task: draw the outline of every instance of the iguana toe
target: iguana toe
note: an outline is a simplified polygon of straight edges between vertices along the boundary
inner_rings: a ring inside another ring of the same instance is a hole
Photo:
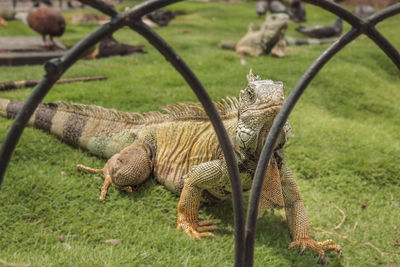
[[[218,227],[214,225],[209,225],[211,226],[201,226],[197,227],[197,229],[196,230],[200,232],[209,231],[213,231],[218,229]]]
[[[205,220],[203,221],[198,221],[198,226],[209,226],[213,224],[213,223],[214,222]]]
[[[203,237],[214,237],[214,234],[208,231],[218,230],[218,227],[214,225],[213,226],[211,221],[201,221],[189,222],[181,220],[180,220],[177,225],[177,229],[178,231],[183,230],[187,235],[196,239],[200,239]]]
[[[334,250],[338,253],[338,257],[340,257],[342,252],[342,248],[338,245],[336,245],[334,241],[330,239],[322,242],[318,242],[309,237],[307,238],[301,238],[292,242],[289,246],[289,250],[295,247],[299,247],[300,249],[300,254],[303,254],[306,249],[308,248],[316,252],[320,255],[319,261],[323,260],[323,256],[324,256],[326,251],[333,250]]]

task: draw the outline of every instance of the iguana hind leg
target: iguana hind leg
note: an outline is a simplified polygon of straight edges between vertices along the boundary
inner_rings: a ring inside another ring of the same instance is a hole
[[[104,176],[104,183],[101,189],[100,200],[101,201],[105,200],[106,194],[110,185],[112,185],[127,192],[132,192],[132,186],[140,184],[149,177],[153,167],[153,157],[151,147],[145,144],[137,143],[123,149],[120,153],[116,154],[110,158],[102,169],[94,169],[80,164],[77,166],[78,170],[87,171],[93,173],[99,173],[103,172]]]
[[[183,230],[188,235],[197,239],[201,239],[203,237],[215,237],[210,231],[216,230],[218,228],[209,221],[200,221],[198,218],[198,213],[200,202],[200,195],[202,190],[216,187],[223,184],[228,179],[226,167],[225,163],[219,160],[215,160],[209,162],[203,163],[192,168],[186,176],[184,180],[184,185],[179,202],[178,207],[177,230]]]

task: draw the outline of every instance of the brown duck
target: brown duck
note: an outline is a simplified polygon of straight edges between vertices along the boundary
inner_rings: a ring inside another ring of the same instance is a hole
[[[52,49],[56,48],[65,49],[53,41],[53,36],[61,36],[64,32],[66,27],[66,23],[64,18],[61,13],[54,9],[49,7],[43,6],[39,6],[41,7],[36,8],[29,12],[27,19],[28,24],[31,28],[37,32],[42,35],[44,46],[48,49]],[[46,35],[50,35],[50,45],[46,40]]]

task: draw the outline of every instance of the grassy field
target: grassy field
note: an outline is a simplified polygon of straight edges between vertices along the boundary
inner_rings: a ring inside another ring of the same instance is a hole
[[[400,264],[400,104],[400,71],[373,42],[361,36],[332,59],[312,82],[290,117],[294,135],[286,147],[288,162],[294,173],[300,186],[312,228],[311,233],[318,240],[333,239],[343,247],[343,257],[338,260],[333,252],[328,255],[332,266],[370,266]],[[200,216],[214,221],[220,228],[216,233],[216,238],[196,241],[175,230],[177,197],[152,180],[137,187],[131,196],[112,187],[105,202],[97,201],[102,183],[101,177],[77,172],[75,166],[79,163],[100,168],[105,161],[73,148],[38,130],[26,128],[14,153],[0,191],[0,266],[6,262],[35,266],[231,266],[233,262],[233,219],[231,202],[227,201],[215,206],[201,205]],[[246,65],[241,65],[234,52],[219,49],[217,45],[221,40],[230,39],[237,40],[245,33],[250,22],[263,22],[254,14],[253,3],[232,4],[196,2],[191,1],[170,6],[170,10],[183,10],[186,14],[173,20],[168,27],[156,29],[188,64],[200,79],[212,98],[217,100],[228,95],[236,96],[246,84],[246,75],[251,67],[260,77],[283,81],[287,95],[311,63],[327,46],[288,47],[285,58],[270,57],[248,58]],[[114,35],[121,42],[146,45],[146,54],[77,62],[63,77],[106,75],[110,78],[104,81],[55,85],[46,98],[46,102],[60,100],[99,105],[124,111],[142,112],[159,109],[166,104],[184,101],[196,101],[195,95],[169,63],[139,35],[127,29],[122,29]],[[317,255],[308,251],[301,257],[295,250],[289,251],[290,236],[280,213],[276,212],[274,216],[267,214],[258,222],[255,252],[255,266],[316,266]],[[0,69],[0,81],[39,79],[44,75],[43,66],[2,67]],[[376,27],[400,50],[400,15],[384,21]],[[80,25],[69,23],[62,40],[66,44],[73,44],[98,27],[92,24]],[[334,16],[318,8],[307,5],[307,25],[332,23]],[[8,27],[0,27],[0,36],[21,35],[37,35],[20,22],[11,22]],[[31,88],[0,93],[1,98],[24,100],[30,95]],[[12,121],[0,118],[0,140],[4,139]],[[296,23],[291,23],[287,35],[301,37],[295,31]],[[347,217],[339,229],[333,229],[341,222],[342,210]],[[108,239],[119,239],[118,245],[106,243]],[[81,10],[64,13],[67,19]],[[344,24],[345,32],[351,27]]]

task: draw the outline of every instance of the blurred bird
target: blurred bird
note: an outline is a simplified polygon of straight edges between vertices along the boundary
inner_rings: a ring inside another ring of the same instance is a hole
[[[44,7],[39,7],[34,9],[28,13],[27,20],[28,24],[31,28],[37,32],[42,35],[44,46],[48,49],[56,48],[65,49],[65,48],[59,45],[53,41],[53,36],[62,36],[64,32],[66,27],[66,23],[64,18],[61,13],[52,8],[43,6]],[[50,39],[50,45],[46,40],[46,35],[49,35]]]
[[[97,56],[98,58],[101,57],[106,57],[118,55],[123,56],[123,55],[127,55],[135,53],[141,53],[145,52],[143,50],[144,46],[140,45],[134,46],[121,43],[120,43],[115,39],[114,39],[112,35],[108,35],[100,41],[99,48],[99,52]]]
[[[360,17],[361,18],[366,18],[375,13],[375,9],[370,5],[364,4],[360,4],[362,5],[358,5],[355,9],[354,14]]]
[[[278,1],[274,0],[269,3],[269,9],[271,13],[284,13],[288,14],[288,13],[286,9],[285,5]]]
[[[269,2],[266,0],[260,0],[256,2],[255,7],[256,13],[259,17],[266,14],[267,11],[269,6]]]
[[[181,11],[173,11],[162,9],[158,9],[148,14],[146,17],[155,23],[160,26],[167,26],[171,20],[175,18],[178,15],[182,15],[185,13]]]
[[[290,19],[298,23],[307,21],[306,20],[306,12],[305,7],[302,1],[300,0],[292,0],[289,7],[289,13]]]
[[[326,38],[335,37],[340,35],[342,31],[342,22],[341,18],[337,18],[337,19],[332,25],[324,26],[320,26],[318,25],[310,27],[298,27],[296,30],[301,33],[306,35],[312,38]]]
[[[32,0],[34,8],[35,7],[39,7],[41,2],[42,3],[43,3],[47,5],[48,6],[52,6],[52,2],[49,0]]]
[[[7,21],[0,16],[0,25],[3,26],[7,26],[8,25]]]

